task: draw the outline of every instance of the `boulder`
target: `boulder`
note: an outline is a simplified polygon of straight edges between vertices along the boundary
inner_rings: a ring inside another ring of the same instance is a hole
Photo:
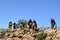
[[[55,34],[56,30],[51,29],[47,29],[43,31],[46,33],[48,34],[46,35],[52,35],[53,36]]]
[[[60,39],[60,33],[56,35],[56,39]]]
[[[21,38],[22,38],[23,34],[19,34],[18,37]]]
[[[48,36],[44,39],[47,40],[52,40],[52,36]]]
[[[22,40],[33,40],[35,39],[31,36],[26,34],[24,35],[23,36]]]
[[[60,40],[60,39],[52,39],[55,40]]]
[[[19,34],[19,32],[17,30],[15,33],[14,31],[14,36],[16,36],[16,38]]]

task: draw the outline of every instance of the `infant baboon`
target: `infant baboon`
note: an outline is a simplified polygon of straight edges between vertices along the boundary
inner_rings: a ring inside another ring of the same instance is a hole
[[[51,28],[55,28],[53,27],[57,28],[55,20],[52,18],[51,19]]]
[[[32,29],[36,30],[37,28],[37,24],[35,20],[33,20],[32,27]]]
[[[30,30],[32,27],[32,22],[31,18],[28,22],[29,28]]]
[[[10,20],[9,24],[9,28],[12,29],[12,22]]]

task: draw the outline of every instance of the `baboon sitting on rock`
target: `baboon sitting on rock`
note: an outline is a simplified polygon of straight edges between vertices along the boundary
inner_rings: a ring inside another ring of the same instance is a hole
[[[36,30],[37,28],[37,24],[35,20],[33,20],[32,27],[32,29]]]
[[[52,18],[51,19],[51,28],[55,28],[53,27],[57,28],[55,20]]]
[[[28,22],[29,28],[30,30],[32,27],[32,22],[31,18]]]
[[[24,28],[24,22],[21,21],[20,24],[20,28]]]
[[[13,26],[15,30],[16,28],[16,23],[14,21]]]
[[[10,20],[9,24],[9,28],[12,29],[12,22]]]

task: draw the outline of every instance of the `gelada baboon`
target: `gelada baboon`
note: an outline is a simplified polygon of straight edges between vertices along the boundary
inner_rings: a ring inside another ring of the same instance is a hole
[[[16,23],[14,21],[13,26],[15,30],[16,28]]]
[[[55,21],[52,17],[51,19],[51,28],[55,28],[53,27],[57,28],[57,26]]]
[[[29,28],[30,30],[32,27],[32,22],[31,18],[28,22]]]
[[[9,24],[9,28],[12,29],[12,22],[10,20]]]
[[[32,27],[32,29],[36,30],[37,28],[37,24],[35,20],[33,20]]]
[[[24,28],[24,24],[21,20],[20,24],[20,28]]]

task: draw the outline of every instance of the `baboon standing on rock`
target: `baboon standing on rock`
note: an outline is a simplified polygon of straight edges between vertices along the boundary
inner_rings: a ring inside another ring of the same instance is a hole
[[[57,28],[55,20],[52,18],[51,19],[51,28],[55,28],[53,27]]]

